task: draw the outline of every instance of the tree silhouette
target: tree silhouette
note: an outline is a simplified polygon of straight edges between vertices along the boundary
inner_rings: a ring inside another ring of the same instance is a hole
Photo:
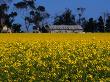
[[[12,24],[14,21],[14,19],[17,15],[17,13],[15,12],[8,13],[9,6],[7,5],[9,4],[4,3],[2,4],[0,4],[0,32],[2,29],[4,25],[5,27],[5,25],[9,28],[11,28]]]
[[[81,21],[82,24],[80,25],[84,28],[85,28],[87,23],[87,22],[86,18],[82,18]]]
[[[105,27],[106,32],[110,32],[110,16],[108,16],[108,19],[106,21],[106,29]]]
[[[104,32],[105,31],[104,26],[104,21],[102,16],[100,16],[98,20],[97,27],[98,25],[98,29],[96,29],[100,32]]]
[[[97,27],[97,23],[96,20],[95,20],[92,18],[89,19],[89,20],[85,25],[84,31],[87,32],[96,32],[97,30],[96,31]]]
[[[66,9],[64,13],[63,11],[63,14],[59,16],[56,16],[54,21],[54,25],[75,25],[76,24],[75,20],[75,16],[73,15],[71,10],[70,9]]]
[[[18,9],[28,8],[27,7],[27,6],[26,2],[22,1],[20,2],[19,2],[13,5]]]
[[[13,24],[12,27],[14,33],[20,33],[21,31],[21,25],[19,24]]]
[[[85,10],[86,10],[86,8],[80,7],[78,8],[77,8],[79,19],[78,23],[79,23],[80,26],[82,21],[81,20]]]
[[[37,28],[41,29],[40,22],[42,22],[44,19],[49,17],[49,15],[46,11],[44,6],[36,6],[35,1],[36,0],[24,0],[20,2],[19,2],[15,4],[14,4],[17,9],[22,9],[20,10],[25,9],[27,9],[27,7],[29,12],[26,12],[30,14],[24,17],[25,25],[27,32],[29,31],[29,27],[33,24],[34,24],[34,27],[35,25],[37,30]],[[35,26],[34,28],[35,30]]]
[[[9,20],[8,14],[6,13],[8,9],[9,8],[7,4],[1,4],[0,7],[0,27],[3,27],[3,26],[5,23],[8,18]],[[1,28],[1,29],[2,29],[2,28]]]

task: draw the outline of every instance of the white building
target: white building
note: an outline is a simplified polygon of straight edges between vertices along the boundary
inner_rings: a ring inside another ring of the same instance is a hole
[[[13,31],[11,29],[6,26],[4,26],[1,32],[4,33],[11,33]]]
[[[82,33],[83,32],[83,28],[79,25],[50,25],[48,30],[49,30],[50,33]]]

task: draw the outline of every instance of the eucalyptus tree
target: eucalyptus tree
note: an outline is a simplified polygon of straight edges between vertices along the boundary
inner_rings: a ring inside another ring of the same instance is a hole
[[[54,21],[54,25],[75,25],[76,24],[75,20],[75,16],[73,15],[71,10],[70,9],[66,9],[65,12],[64,12],[60,15],[55,17]]]
[[[14,21],[15,16],[17,16],[17,13],[12,11],[13,12],[8,13],[10,12],[8,12],[10,7],[8,3],[12,1],[10,0],[1,0],[0,3],[0,32],[2,29],[4,25],[5,27],[5,24],[8,28],[12,28],[11,27]]]
[[[25,27],[27,31],[28,32],[29,32],[29,28],[33,26],[31,25],[34,25],[34,29],[38,29],[37,28],[41,29],[40,24],[44,19],[49,17],[49,15],[46,11],[44,6],[37,6],[36,4],[36,0],[24,0],[20,1],[14,4],[15,8],[17,8],[17,10],[23,10],[24,13],[27,13],[23,15],[22,16],[25,22]],[[25,8],[25,12],[24,11]]]

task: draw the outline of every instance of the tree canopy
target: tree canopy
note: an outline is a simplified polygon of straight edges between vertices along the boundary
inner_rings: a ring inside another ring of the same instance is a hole
[[[56,16],[54,22],[55,25],[75,25],[76,24],[75,20],[75,16],[73,15],[71,10],[70,9],[66,9],[65,12],[63,12],[60,16]]]
[[[40,24],[44,19],[49,17],[49,15],[46,11],[45,7],[40,5],[41,6],[37,6],[35,2],[37,0],[22,0],[16,3],[13,3],[13,5],[16,9],[17,10],[21,10],[26,9],[26,12],[30,14],[26,15],[23,16],[23,15],[21,16],[25,17],[23,18],[25,23],[25,27],[28,33],[29,30],[29,27],[33,27],[30,25],[34,24],[32,25],[36,26],[36,30],[37,28],[41,29]],[[1,30],[5,24],[6,25],[8,26],[8,27],[13,29],[12,27],[16,26],[15,27],[17,28],[21,26],[22,25],[17,24],[13,24],[15,20],[14,21],[14,17],[16,17],[19,12],[15,12],[13,11],[10,13],[7,12],[11,6],[8,5],[9,2],[14,2],[14,0],[2,0],[4,1],[0,1],[1,5],[0,3],[0,24]]]

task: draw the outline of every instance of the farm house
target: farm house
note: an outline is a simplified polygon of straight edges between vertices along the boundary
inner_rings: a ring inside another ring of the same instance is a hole
[[[50,33],[79,33],[83,32],[83,28],[79,25],[50,25],[48,30],[49,30]]]

